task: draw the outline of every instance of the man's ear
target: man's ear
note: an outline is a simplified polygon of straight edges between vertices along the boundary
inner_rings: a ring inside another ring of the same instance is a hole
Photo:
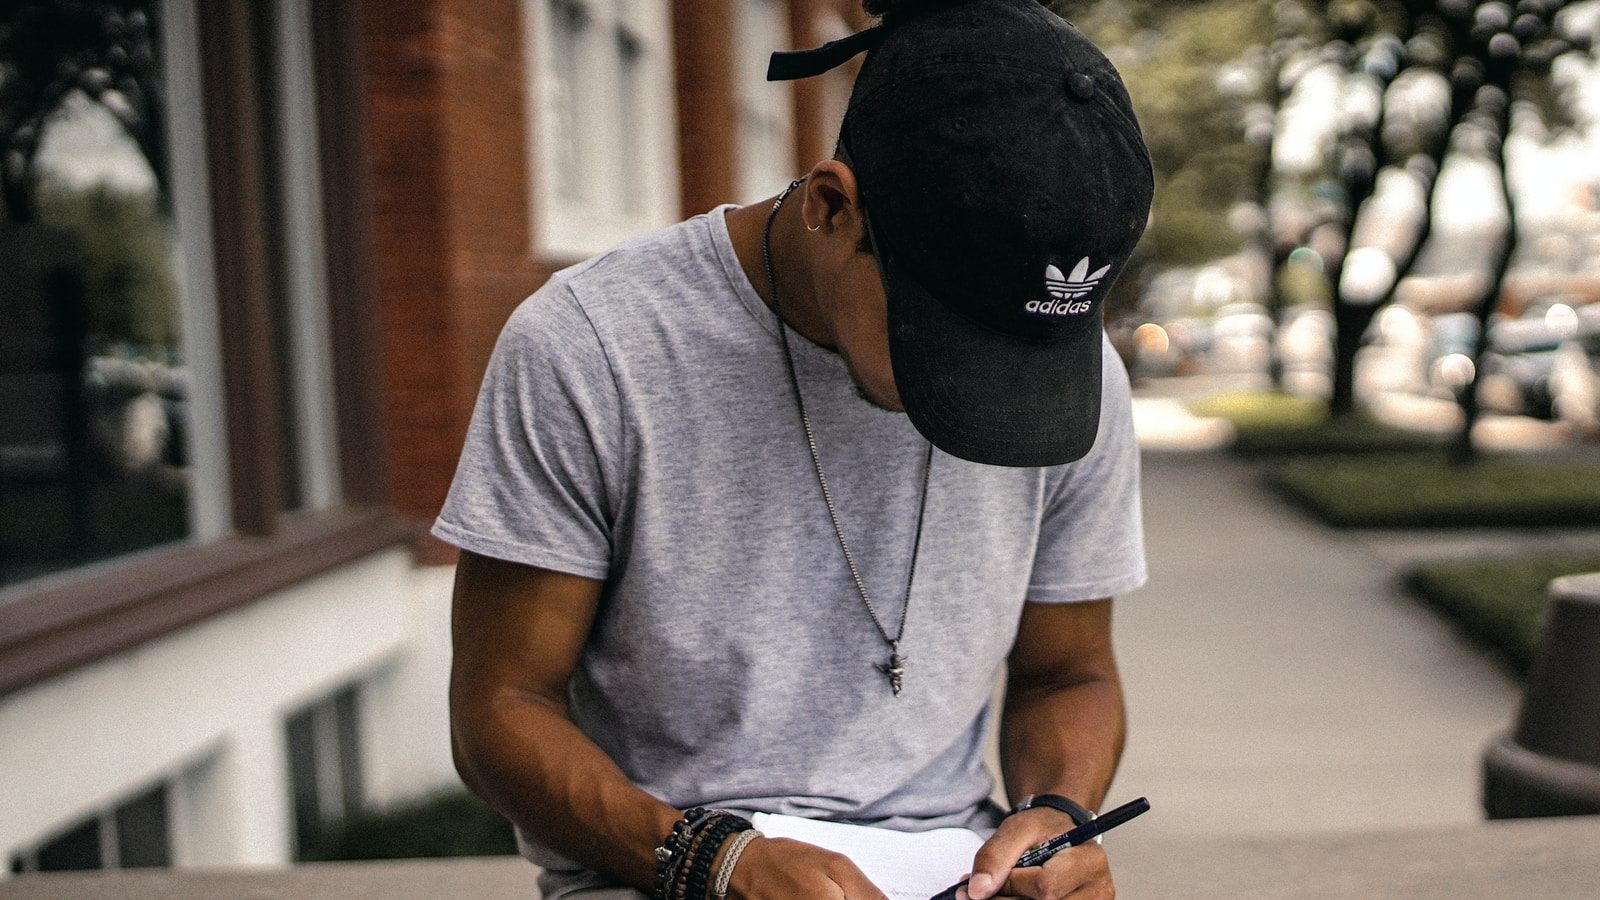
[[[802,210],[803,222],[808,231],[819,231],[857,243],[861,241],[865,227],[858,185],[853,171],[840,159],[828,159],[817,163],[806,177]]]

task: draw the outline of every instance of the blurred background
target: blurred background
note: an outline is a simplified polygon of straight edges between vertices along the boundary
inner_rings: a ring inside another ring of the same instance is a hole
[[[769,52],[835,40],[869,23],[849,0],[15,0],[0,7],[0,790],[0,879],[33,872],[512,852],[506,825],[460,790],[451,761],[444,705],[452,550],[424,535],[446,492],[489,351],[510,310],[560,267],[723,202],[758,202],[831,153],[853,70],[788,85],[763,81]],[[1550,580],[1600,567],[1600,0],[1185,0],[1059,0],[1052,6],[1105,48],[1131,88],[1157,169],[1157,200],[1145,241],[1117,287],[1106,324],[1133,377],[1146,476],[1153,584],[1127,599],[1119,630],[1135,731],[1121,781],[1171,812],[1149,833],[1202,833],[1220,810],[1253,809],[1260,834],[1472,823],[1489,816],[1600,811],[1600,805],[1497,809],[1484,788],[1484,747],[1518,717]],[[1564,757],[1600,771],[1600,747],[1583,743]]]

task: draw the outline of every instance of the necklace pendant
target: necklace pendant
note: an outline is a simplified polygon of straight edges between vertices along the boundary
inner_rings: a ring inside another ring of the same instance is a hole
[[[896,697],[902,692],[904,677],[906,673],[906,664],[909,660],[899,654],[897,649],[892,653],[888,663],[876,666],[888,679],[893,693]]]

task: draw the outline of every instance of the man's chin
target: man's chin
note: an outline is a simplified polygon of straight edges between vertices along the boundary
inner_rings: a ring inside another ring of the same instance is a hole
[[[857,396],[874,407],[887,412],[904,413],[904,408],[898,397],[892,398],[875,398],[859,385],[855,384],[854,388]]]

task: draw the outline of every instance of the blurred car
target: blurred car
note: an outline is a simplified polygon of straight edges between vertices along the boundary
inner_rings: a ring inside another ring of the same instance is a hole
[[[1600,317],[1580,313],[1571,306],[1558,301],[1531,304],[1519,318],[1497,321],[1491,325],[1479,397],[1484,410],[1543,419],[1567,421],[1584,432],[1596,431],[1600,413]]]
[[[1211,325],[1211,344],[1207,368],[1212,373],[1266,373],[1270,362],[1271,341],[1274,330],[1272,320],[1263,305],[1256,303],[1239,302],[1226,304],[1218,309]]]
[[[1302,305],[1285,310],[1281,317],[1276,340],[1284,387],[1294,393],[1326,396],[1331,390],[1331,375],[1333,364],[1336,322],[1331,311],[1317,306]]]

